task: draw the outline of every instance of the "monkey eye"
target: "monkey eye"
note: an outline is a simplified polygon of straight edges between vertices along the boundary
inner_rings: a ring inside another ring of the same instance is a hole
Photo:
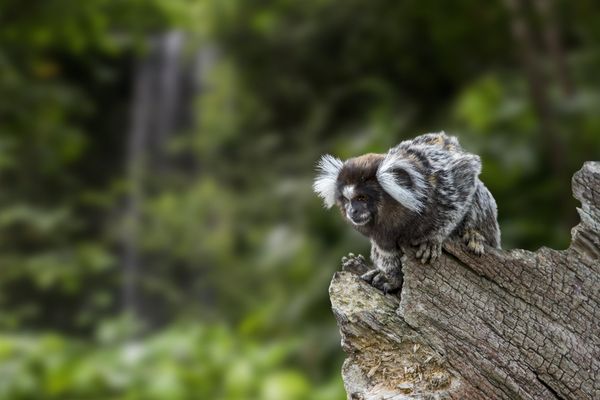
[[[358,201],[364,202],[362,201],[367,201],[367,196],[363,195],[358,195],[355,199]]]

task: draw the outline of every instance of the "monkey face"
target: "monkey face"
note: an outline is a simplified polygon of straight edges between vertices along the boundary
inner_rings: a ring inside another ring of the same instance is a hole
[[[366,225],[375,219],[377,209],[376,205],[377,197],[375,193],[367,187],[358,185],[348,184],[339,184],[337,203],[344,217],[355,226],[361,226]]]

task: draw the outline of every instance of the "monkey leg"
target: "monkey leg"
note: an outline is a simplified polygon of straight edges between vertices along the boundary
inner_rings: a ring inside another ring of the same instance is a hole
[[[485,245],[496,248],[500,248],[500,232],[497,220],[496,202],[490,192],[481,184],[473,197],[473,204],[468,212],[455,231],[455,236],[460,237],[466,245],[468,250],[477,255],[481,255],[485,253]]]

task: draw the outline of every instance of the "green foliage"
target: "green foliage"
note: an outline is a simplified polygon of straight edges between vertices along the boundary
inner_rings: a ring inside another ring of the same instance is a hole
[[[191,325],[187,324],[174,327],[142,340],[126,342],[117,341],[106,331],[115,331],[109,327],[104,327],[105,334],[92,344],[48,334],[39,336],[0,336],[0,399],[29,399],[34,398],[55,399],[78,398],[145,399],[193,399],[204,398],[230,400],[262,399],[267,400],[291,399],[302,400],[306,399],[323,400],[343,397],[343,389],[338,379],[315,389],[292,361],[294,353],[298,351],[298,340],[277,341],[265,345],[252,340],[221,326]]]
[[[568,96],[559,85],[555,62],[538,43],[553,135],[541,129],[540,116],[531,100],[530,84],[516,55],[518,45],[510,35],[510,18],[502,2],[454,1],[315,0],[302,2],[283,0],[52,0],[28,2],[6,0],[0,3],[0,324],[0,398],[96,398],[341,399],[339,337],[329,310],[326,288],[341,256],[350,251],[367,254],[369,244],[343,224],[336,212],[324,210],[311,189],[314,162],[326,151],[344,158],[366,152],[381,152],[403,139],[424,132],[442,130],[458,135],[465,147],[483,156],[483,179],[498,201],[504,248],[566,247],[570,228],[578,222],[568,180],[583,161],[600,158],[600,91],[597,17],[600,7],[592,1],[556,1],[568,73],[576,89]],[[164,150],[163,169],[149,156],[139,182],[132,182],[126,159],[135,66],[148,50],[147,38],[170,30],[185,30],[187,41],[183,64],[204,46],[217,50],[215,64],[204,71],[200,94],[193,99],[194,123],[171,136]],[[134,328],[126,319],[107,324],[123,313],[123,232],[135,225],[140,271],[134,283],[140,306]],[[137,184],[141,187],[138,221],[123,218],[127,196]],[[531,9],[526,18],[539,38],[544,22]],[[558,156],[549,151],[549,138],[561,147]],[[145,338],[128,344],[122,339],[137,335]]]
[[[534,249],[542,244],[556,248],[564,248],[568,244],[570,228],[578,222],[575,210],[577,205],[570,193],[570,177],[587,160],[597,159],[600,146],[600,135],[596,133],[597,114],[591,110],[598,105],[598,89],[590,84],[589,60],[594,59],[595,50],[590,54],[581,54],[569,64],[570,72],[576,77],[575,85],[580,88],[574,95],[563,96],[555,83],[547,88],[551,96],[549,102],[553,112],[552,127],[556,138],[552,139],[549,132],[540,132],[538,117],[531,102],[527,83],[521,75],[514,73],[491,73],[470,84],[457,96],[452,109],[452,123],[484,158],[485,162],[483,176],[498,200],[505,247],[522,247]],[[546,151],[546,144],[554,139],[561,144],[562,173],[558,176],[550,174],[552,163]],[[551,214],[556,221],[554,229],[548,229],[548,218]],[[515,196],[515,188],[528,188]]]

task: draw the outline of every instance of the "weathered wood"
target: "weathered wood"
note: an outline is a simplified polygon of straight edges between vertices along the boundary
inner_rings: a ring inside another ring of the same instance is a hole
[[[535,252],[520,250],[505,251],[489,249],[485,256],[477,257],[465,252],[459,244],[445,245],[443,257],[432,265],[424,266],[408,254],[403,261],[404,282],[400,299],[395,295],[385,295],[349,272],[336,272],[330,287],[331,304],[342,335],[342,347],[348,355],[342,373],[349,399],[545,399],[600,399],[600,162],[588,162],[573,178],[573,194],[583,205],[578,209],[582,222],[572,230],[572,243],[566,251],[543,248]]]

